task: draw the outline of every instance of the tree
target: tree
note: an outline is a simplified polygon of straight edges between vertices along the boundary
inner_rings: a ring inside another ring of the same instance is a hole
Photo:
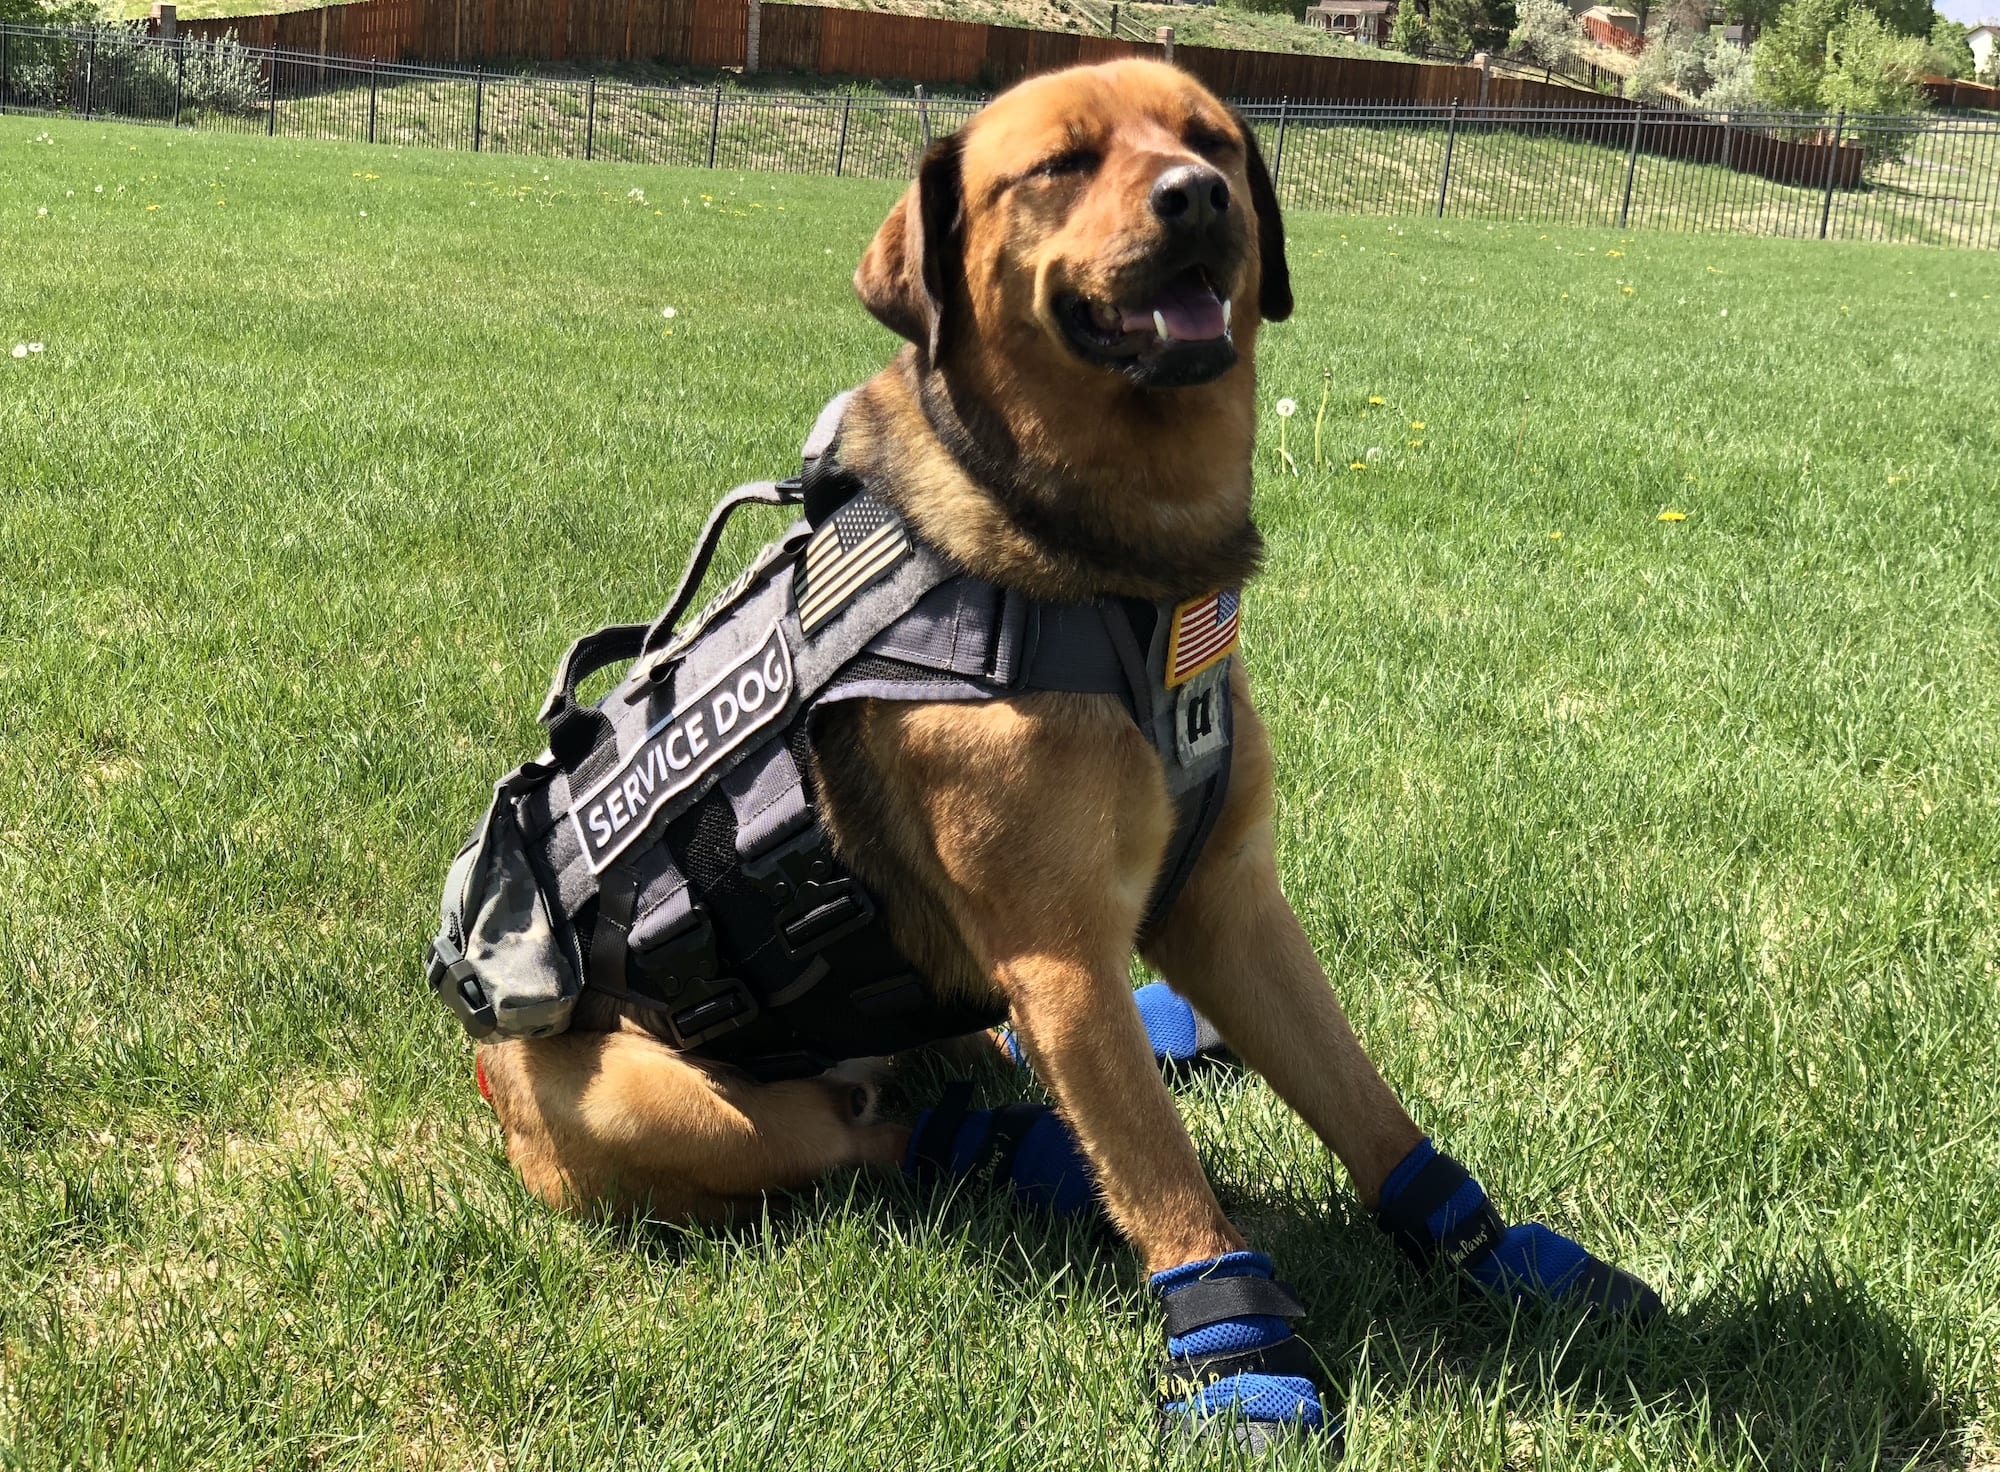
[[[1474,50],[1501,51],[1518,21],[1515,0],[1430,0],[1429,24],[1435,45],[1442,50],[1458,53]]]
[[[1423,54],[1432,48],[1433,40],[1427,21],[1414,0],[1400,0],[1391,30],[1390,46],[1410,54]]]
[[[50,4],[42,0],[0,0],[0,23],[61,26],[78,26],[90,24],[97,19],[98,7],[89,0],[69,0],[65,3]]]
[[[1859,0],[1859,3],[1879,17],[1893,34],[1926,39],[1932,31],[1935,18],[1932,0]]]
[[[1725,41],[1716,45],[1708,63],[1711,85],[1700,99],[1702,106],[1709,110],[1733,113],[1753,111],[1760,107],[1755,90],[1752,52],[1747,48]]]
[[[1563,0],[1519,0],[1518,21],[1509,42],[1510,53],[1527,57],[1548,67],[1558,68],[1565,66],[1577,52],[1583,40],[1581,26]]]
[[[1758,95],[1771,107],[1792,112],[1817,110],[1820,80],[1825,71],[1829,36],[1847,18],[1847,0],[1788,0],[1762,34],[1753,52],[1755,85]]]
[[[1934,22],[1929,38],[1926,63],[1927,70],[1949,78],[1967,79],[1973,75],[1977,63],[1968,41],[1969,27],[1939,14]]]
[[[1924,38],[1899,34],[1873,11],[1856,7],[1829,36],[1827,64],[1818,88],[1818,103],[1824,111],[1843,109],[1850,114],[1904,113],[1923,110],[1929,97],[1921,82],[1929,43]]]

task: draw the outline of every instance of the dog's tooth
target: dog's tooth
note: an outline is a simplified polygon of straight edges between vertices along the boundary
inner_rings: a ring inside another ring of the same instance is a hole
[[[1153,322],[1158,336],[1164,341],[1172,341],[1172,335],[1168,328],[1163,312],[1156,309],[1153,313]]]
[[[1232,313],[1232,301],[1226,297],[1222,303],[1222,317],[1225,333],[1230,330]]]

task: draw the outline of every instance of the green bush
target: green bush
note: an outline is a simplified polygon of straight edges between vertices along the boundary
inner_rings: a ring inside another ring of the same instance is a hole
[[[1845,109],[1849,114],[1905,113],[1923,110],[1928,104],[1928,94],[1921,82],[1929,43],[1923,38],[1897,33],[1875,12],[1857,6],[1828,37],[1827,64],[1819,83],[1818,104],[1825,110]]]
[[[1518,22],[1509,41],[1510,52],[1552,67],[1563,67],[1572,59],[1582,44],[1583,33],[1580,25],[1564,0],[1519,0]]]
[[[1939,14],[1933,24],[1927,45],[1926,70],[1949,78],[1970,79],[1975,71],[1976,60],[1968,42],[1969,27]]]
[[[1409,54],[1422,54],[1432,49],[1435,43],[1426,18],[1412,0],[1405,0],[1399,5],[1391,28],[1390,46]]]

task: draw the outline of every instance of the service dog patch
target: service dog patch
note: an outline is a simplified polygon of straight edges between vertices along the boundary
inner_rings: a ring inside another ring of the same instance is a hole
[[[1173,689],[1225,659],[1237,646],[1240,623],[1240,594],[1236,588],[1228,588],[1185,602],[1174,608],[1163,684]]]
[[[780,717],[788,706],[794,683],[790,652],[779,628],[775,625],[764,639],[655,725],[616,769],[572,804],[571,815],[592,873],[600,873],[647,828],[650,814],[692,786],[755,733]]]

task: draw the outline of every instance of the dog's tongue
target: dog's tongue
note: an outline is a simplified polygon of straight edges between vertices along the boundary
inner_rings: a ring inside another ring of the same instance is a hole
[[[1222,304],[1211,288],[1191,274],[1170,282],[1150,300],[1125,309],[1121,326],[1126,332],[1155,329],[1155,314],[1165,323],[1169,335],[1177,341],[1204,341],[1225,336],[1226,323]]]

